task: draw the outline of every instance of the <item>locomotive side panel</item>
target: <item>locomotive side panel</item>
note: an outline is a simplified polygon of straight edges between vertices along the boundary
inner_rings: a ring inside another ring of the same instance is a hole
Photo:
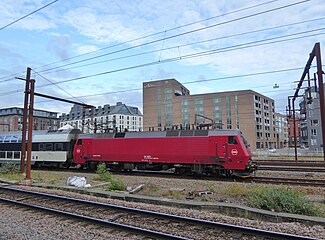
[[[119,139],[92,139],[91,143],[87,140],[83,138],[84,158],[89,160],[100,161],[134,162],[166,163],[187,164],[196,164],[200,163],[213,164],[208,154],[208,138],[166,138],[126,139],[121,138]]]

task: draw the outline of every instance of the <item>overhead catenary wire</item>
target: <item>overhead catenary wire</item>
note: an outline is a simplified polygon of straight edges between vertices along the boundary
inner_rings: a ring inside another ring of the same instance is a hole
[[[281,72],[292,71],[301,69],[303,68],[290,68],[292,69],[277,70],[265,72],[265,74],[272,73]],[[59,82],[54,82],[57,84],[62,83],[79,80],[80,79],[88,78],[88,75],[84,77],[76,78],[68,80],[64,80]],[[23,92],[18,90],[14,90],[12,91],[11,91],[0,93],[0,97],[12,94],[19,92]],[[50,86],[52,84],[46,84],[44,85],[38,86],[38,88]],[[125,69],[121,69],[115,70],[116,72],[119,71],[127,70],[130,68],[123,68]],[[250,75],[252,74],[246,74],[244,75],[238,75],[245,77]],[[255,75],[259,75],[264,74],[263,72],[261,73],[255,73]],[[228,77],[227,77],[224,79],[233,78],[233,76],[232,76]],[[153,62],[152,64],[157,64],[157,62]],[[177,57],[175,60],[179,60]],[[92,75],[89,76],[90,77],[93,77],[93,75]],[[111,72],[107,72],[106,74],[110,73]],[[140,67],[142,66],[141,64]],[[112,72],[114,72],[113,70]]]
[[[325,19],[325,18],[315,18],[317,19],[313,19],[292,23],[278,26],[267,28],[250,31],[241,33],[224,36],[207,40],[199,41],[191,43],[170,47],[159,50],[154,50],[135,54],[124,56],[106,60],[86,64],[72,67],[68,68],[64,68],[56,70],[54,72],[65,71],[72,69],[79,68],[87,66],[94,65],[106,62],[124,59],[143,55],[157,52],[163,50],[163,51],[170,50],[176,48],[192,45],[197,44],[205,43],[211,41],[220,40],[233,37],[242,36],[248,34],[277,29],[285,27],[292,26],[304,23],[312,22],[321,20]],[[3,83],[14,80],[14,73],[11,78],[1,81],[0,82],[1,83]],[[52,68],[47,71],[42,71],[42,73],[51,73]],[[299,33],[295,33],[293,34],[297,34]]]
[[[48,74],[54,72],[66,71],[69,70],[88,66],[95,65],[108,62],[130,58],[144,55],[159,52],[165,51],[167,50],[178,49],[180,59],[181,59],[181,55],[178,48],[182,47],[205,43],[224,39],[233,37],[242,36],[248,34],[260,32],[265,31],[272,30],[295,25],[303,23],[311,22],[315,21],[324,20],[325,18],[318,18],[316,19],[308,20],[279,26],[250,31],[236,34],[229,35],[221,37],[206,40],[189,43],[165,48],[158,50],[154,50],[138,53],[125,56],[118,57],[104,60],[90,63],[71,67],[58,69],[54,69],[42,70],[43,75],[44,73]],[[304,31],[306,32],[294,33],[290,34],[286,36],[291,36],[308,32],[309,31]],[[161,55],[160,54],[159,60],[161,59]],[[0,81],[1,84],[3,82],[1,81]],[[281,36],[281,37],[285,37],[285,36]],[[260,40],[263,41],[265,40]]]
[[[46,69],[39,72],[41,72],[55,69],[64,67],[83,62],[103,57],[109,55],[118,53],[136,48],[141,47],[152,44],[178,37],[205,30],[216,27],[235,22],[249,18],[272,12],[290,7],[307,2],[312,0],[304,0],[302,1],[301,1],[290,4],[285,5],[267,10],[244,16],[229,20],[218,23],[203,27],[195,29],[185,32],[169,36],[168,36],[155,40],[140,44],[122,49],[92,57],[77,61],[59,66],[48,69]]]
[[[33,69],[37,69],[52,65],[69,60],[87,55],[107,49],[117,47],[125,44],[134,42],[140,40],[158,35],[165,32],[171,31],[185,27],[186,27],[199,23],[222,17],[251,9],[265,5],[275,2],[279,1],[281,0],[273,0],[257,4],[247,7],[228,12],[220,15],[215,16],[205,19],[189,23],[176,27],[154,33],[144,36],[120,43],[102,48],[97,50],[82,54],[77,55],[69,58],[66,58],[62,60],[47,64]],[[10,77],[14,77],[17,75],[22,74],[22,72],[18,73],[16,73],[8,76],[0,77],[0,79],[8,78]],[[12,80],[12,78],[9,79]]]
[[[74,96],[64,89],[54,82],[45,77],[39,73],[32,69],[32,73],[33,72],[47,81],[48,81],[52,84],[54,85],[61,90],[70,96],[74,99],[84,104],[86,104],[83,101]]]
[[[140,47],[159,42],[163,41],[177,37],[182,36],[196,32],[219,26],[235,22],[249,18],[272,12],[290,7],[301,4],[312,0],[302,0],[304,1],[300,1],[293,3],[270,9],[252,14],[251,14],[233,19],[218,23],[208,26],[199,28],[185,32],[166,37],[156,40],[130,47],[104,54],[98,56],[92,57],[74,62],[66,64],[56,67],[39,71],[40,72],[51,70],[58,68],[65,67],[70,65],[79,63],[99,58],[105,56],[136,48],[136,47]]]
[[[184,85],[206,82],[214,81],[218,81],[232,79],[238,78],[249,77],[264,75],[280,73],[293,71],[302,70],[305,68],[303,67],[299,67],[297,68],[281,69],[269,71],[260,72],[244,74],[230,76],[215,78],[203,79],[197,80],[193,80],[180,83]],[[78,98],[79,98],[104,95],[114,94],[123,93],[142,90],[142,88],[137,88],[133,89],[128,89],[116,91],[112,91],[103,93],[94,94],[83,96],[78,96]],[[9,92],[9,94],[16,93],[18,92],[16,91],[11,91],[13,92]],[[41,101],[44,102],[51,101],[53,100],[44,100],[46,101]],[[1,94],[0,95],[0,96],[4,96],[5,93]],[[315,68],[314,66],[311,68]]]
[[[16,23],[29,16],[47,7],[53,4],[58,1],[60,0],[55,0],[43,6],[42,7],[35,10],[28,14],[23,16],[24,17],[21,17],[18,19],[2,27],[0,27],[0,30],[2,30],[14,24],[15,23]]]
[[[126,70],[141,67],[149,66],[155,64],[157,63],[148,63],[141,66],[135,66],[128,68],[116,70],[117,71],[111,71],[114,72]],[[307,1],[303,1],[299,2],[276,8],[277,9],[281,9],[290,6],[302,3]],[[272,9],[270,10],[269,10],[254,14],[255,15],[261,14],[264,13],[271,11],[273,11],[276,9]],[[245,16],[240,18],[240,19],[252,16],[253,15],[248,15],[250,16]],[[233,19],[227,22],[231,22],[237,20],[239,19],[237,19]],[[186,55],[188,56],[184,56],[183,58],[188,58],[192,56]],[[100,73],[98,74],[92,76],[98,76],[102,74],[103,73]],[[223,22],[216,25],[224,24],[226,22]],[[174,61],[173,59],[169,59],[169,62],[170,61]],[[14,93],[17,91],[13,91],[10,93]],[[196,31],[198,30],[194,30],[191,32]],[[166,62],[168,61],[168,60],[163,61]],[[212,26],[208,26],[208,27],[212,27],[213,25]],[[90,76],[85,76],[88,77],[92,77]],[[195,57],[194,55],[191,57]],[[111,72],[107,72],[107,74],[109,73]],[[272,2],[274,1],[269,1]],[[70,79],[69,81],[71,81]]]
[[[179,26],[168,29],[154,33],[144,36],[120,43],[105,47],[100,49],[75,56],[71,57],[58,61],[48,64],[42,66],[38,68],[40,68],[58,63],[66,61],[80,57],[86,55],[105,50],[111,48],[117,47],[125,44],[130,43],[141,40],[168,32],[186,27],[211,20],[214,19],[222,17],[236,13],[248,10],[265,5],[275,2],[280,1],[281,0],[272,0],[266,2],[257,4],[239,9],[215,16],[207,18],[202,20],[196,21]]]
[[[211,50],[207,51],[199,52],[199,53],[183,55],[182,58],[176,57],[162,60],[158,61],[143,63],[144,64],[135,65],[123,68],[107,71],[99,73],[93,74],[88,75],[74,78],[65,80],[57,81],[56,84],[58,84],[70,82],[84,79],[110,74],[133,69],[147,67],[159,64],[168,63],[176,61],[184,61],[182,60],[193,58],[206,56],[214,54],[221,53],[228,51],[238,50],[246,48],[251,48],[253,47],[265,45],[277,43],[288,41],[296,40],[308,37],[313,37],[317,35],[325,35],[325,31],[324,33],[314,34],[306,36],[293,38],[285,40],[273,41],[274,42],[263,43],[255,45],[252,45],[252,43],[239,44],[239,45],[228,47]],[[42,85],[37,87],[45,87],[50,85],[48,83],[47,85]],[[264,41],[269,41],[267,40],[261,40]],[[249,45],[247,46],[242,46],[244,45]],[[255,42],[259,42],[261,41],[257,41]]]

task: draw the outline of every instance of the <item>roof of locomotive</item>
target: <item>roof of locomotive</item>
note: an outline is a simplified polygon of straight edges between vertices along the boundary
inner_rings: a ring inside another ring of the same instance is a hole
[[[230,136],[241,135],[241,131],[239,130],[170,130],[166,131],[158,131],[136,132],[127,132],[109,133],[87,134],[80,134],[79,137],[80,139],[95,138],[153,138],[176,137],[191,137],[214,136]]]

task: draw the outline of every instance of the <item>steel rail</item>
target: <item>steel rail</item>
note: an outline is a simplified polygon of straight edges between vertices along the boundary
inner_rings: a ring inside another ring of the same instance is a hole
[[[257,176],[249,180],[253,181],[251,182],[266,183],[275,183],[280,184],[278,183],[285,184],[297,185],[310,186],[321,187],[325,187],[325,180],[319,179],[313,179],[295,178],[285,178],[267,177],[259,177]]]
[[[0,201],[17,205],[31,208],[43,211],[50,213],[59,215],[66,216],[101,225],[108,226],[118,229],[125,230],[130,232],[139,234],[150,237],[161,239],[187,240],[189,238],[186,238],[169,234],[141,228],[129,225],[122,224],[114,222],[104,220],[91,217],[59,210],[51,208],[49,208],[37,205],[24,203],[20,201],[8,199],[0,197]]]
[[[256,162],[261,166],[299,166],[316,167],[325,167],[325,163],[321,161],[301,161],[295,162],[294,160],[290,161],[272,160],[257,160]]]
[[[308,172],[321,173],[325,172],[325,168],[318,168],[300,167],[296,167],[278,166],[259,166],[258,168],[258,172],[259,170],[262,171],[282,171],[289,172],[287,171],[298,172]]]
[[[237,232],[237,233],[248,234],[269,239],[315,239],[308,237],[295,235],[291,234],[276,232],[241,226],[234,225],[217,222],[213,222],[205,220],[168,214],[145,210],[131,208],[104,203],[88,201],[89,200],[76,199],[68,197],[25,190],[6,187],[0,186],[0,189],[5,190],[51,198],[80,203],[89,204],[96,206],[111,208],[130,212],[138,214],[142,214],[150,216],[183,222],[200,225]],[[66,214],[66,212],[49,208],[41,207],[37,205],[23,203],[19,201],[0,198],[0,201],[5,201],[35,208],[44,209],[44,211],[47,211],[63,215],[68,215],[72,217],[109,225],[119,228],[133,230],[137,232],[143,232],[150,235],[155,235],[160,237],[158,238],[181,239],[187,239],[182,237],[157,232],[132,226],[117,223],[71,213]]]

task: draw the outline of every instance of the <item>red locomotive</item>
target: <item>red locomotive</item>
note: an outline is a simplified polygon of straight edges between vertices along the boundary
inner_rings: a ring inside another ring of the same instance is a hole
[[[79,135],[73,151],[74,163],[89,167],[95,166],[100,162],[105,162],[110,169],[118,171],[125,170],[162,170],[175,169],[176,173],[210,174],[227,175],[251,175],[257,168],[257,164],[252,161],[252,154],[246,141],[239,130],[173,130],[171,131],[141,132],[109,133],[103,134],[83,134]]]

